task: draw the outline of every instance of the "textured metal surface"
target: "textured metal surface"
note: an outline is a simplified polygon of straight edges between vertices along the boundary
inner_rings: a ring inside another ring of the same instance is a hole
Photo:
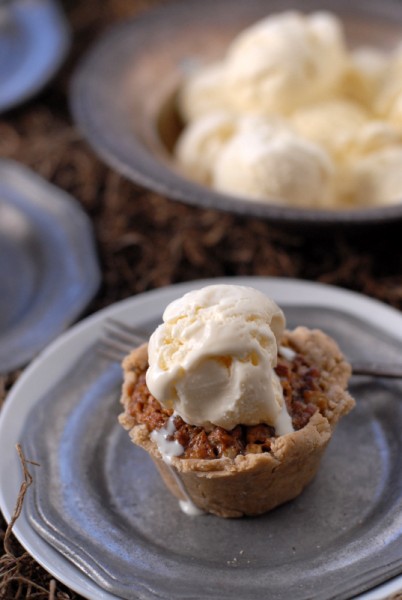
[[[401,383],[361,378],[354,379],[351,391],[357,399],[357,408],[342,421],[328,449],[316,479],[298,499],[262,517],[237,520],[224,520],[210,515],[194,518],[184,515],[161,481],[148,455],[132,445],[116,420],[120,407],[118,401],[121,382],[120,367],[101,358],[91,346],[83,351],[73,366],[33,409],[22,436],[25,454],[42,465],[36,470],[34,492],[27,496],[26,512],[33,526],[46,540],[102,587],[121,597],[153,600],[158,598],[251,600],[260,597],[282,600],[318,597],[323,600],[348,598],[402,572],[402,473],[400,468],[402,411]],[[350,357],[382,353],[384,360],[395,360],[400,353],[400,343],[356,318],[331,309],[286,307],[289,326],[300,324],[320,327],[335,337]],[[152,330],[160,318],[159,310],[154,319],[141,324],[144,329]]]
[[[34,0],[29,2],[23,1],[14,1],[0,6],[0,112],[6,111],[24,101],[40,90],[56,72],[65,57],[70,44],[70,34],[68,24],[56,0]]]
[[[402,218],[402,205],[335,211],[297,208],[243,199],[221,194],[181,177],[175,168],[169,149],[177,136],[178,126],[173,109],[173,99],[183,73],[191,65],[201,65],[221,57],[233,36],[247,25],[272,12],[295,8],[294,0],[230,0],[230,11],[225,0],[187,0],[178,4],[173,3],[146,14],[135,20],[119,24],[97,41],[79,67],[72,82],[71,99],[73,114],[80,129],[103,160],[131,179],[170,198],[197,205],[243,214],[257,216],[276,222],[314,227],[323,226],[376,224]],[[343,20],[349,42],[353,45],[357,44],[388,48],[400,41],[402,27],[402,4],[397,0],[389,0],[379,3],[374,0],[359,0],[352,3],[348,0],[299,0],[297,10],[307,11],[328,9],[338,14]]]
[[[0,267],[1,283],[0,306],[0,372],[6,372],[23,365],[69,325],[79,314],[94,294],[99,284],[100,276],[93,240],[90,222],[77,203],[69,196],[20,165],[10,161],[0,161]]]

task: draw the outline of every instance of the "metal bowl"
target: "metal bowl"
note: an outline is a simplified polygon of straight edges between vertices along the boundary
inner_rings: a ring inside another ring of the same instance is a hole
[[[80,64],[72,80],[71,93],[72,112],[78,126],[100,157],[112,167],[137,183],[172,199],[207,208],[214,208],[247,216],[260,217],[276,223],[315,226],[337,226],[387,223],[402,219],[402,203],[397,205],[346,210],[328,210],[291,207],[222,194],[184,178],[175,167],[171,151],[180,130],[180,121],[175,109],[175,93],[189,61],[204,64],[222,56],[229,43],[238,32],[268,14],[294,8],[301,11],[328,10],[338,15],[343,21],[349,46],[369,45],[390,50],[402,37],[402,3],[397,0],[387,0],[380,3],[373,0],[328,0],[300,0],[296,3],[288,0],[230,0],[185,0],[150,11],[135,19],[118,24],[98,40]]]

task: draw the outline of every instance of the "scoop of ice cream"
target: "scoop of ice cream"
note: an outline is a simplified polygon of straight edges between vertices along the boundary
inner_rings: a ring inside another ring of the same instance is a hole
[[[386,75],[389,65],[389,56],[384,51],[371,47],[362,46],[350,52],[348,64],[346,68],[341,86],[341,91],[349,98],[361,103],[368,108],[370,108],[374,99],[378,92]]]
[[[222,149],[217,158],[213,171],[213,187],[219,191],[252,198],[259,201],[273,201],[298,206],[330,206],[334,203],[333,176],[334,171],[332,161],[326,151],[315,144],[298,136],[291,131],[270,126],[264,127],[243,129],[233,136]]]
[[[401,197],[399,185],[398,164],[402,147],[402,133],[389,122],[371,120],[364,124],[344,145],[342,154],[338,156],[336,185],[338,198],[348,207],[391,203]]]
[[[156,329],[149,341],[149,368],[146,375],[147,385],[150,391],[165,407],[173,409],[189,424],[210,428],[215,425],[230,430],[239,424],[251,425],[265,423],[275,426],[278,435],[293,431],[291,420],[287,412],[279,379],[274,370],[277,359],[277,349],[284,327],[285,321],[283,313],[273,301],[257,290],[247,287],[231,285],[212,285],[189,293],[168,305],[163,316],[164,323]]]
[[[401,203],[402,199],[402,145],[399,146],[387,147],[357,159],[351,164],[350,169],[355,186],[355,202],[359,205],[380,205]]]
[[[359,130],[369,119],[368,113],[360,106],[356,103],[345,99],[337,98],[312,105],[295,111],[291,117],[291,121],[297,132],[302,136],[324,147],[327,151],[336,156],[343,153],[344,149],[356,135]]]
[[[389,57],[388,66],[383,77],[374,101],[374,108],[377,114],[381,117],[390,120],[398,125],[402,125],[402,45],[397,47],[393,54]]]
[[[391,52],[363,46],[349,51],[346,47],[341,23],[336,16],[326,12],[316,12],[306,15],[293,10],[269,16],[248,28],[234,39],[222,60],[190,76],[180,92],[180,103],[185,120],[193,122],[180,138],[176,153],[179,164],[190,177],[219,191],[260,201],[280,203],[303,207],[336,208],[395,202],[400,196],[397,166],[402,145],[402,44]],[[218,108],[221,112],[219,118],[210,114]]]
[[[360,157],[389,148],[398,146],[402,144],[402,131],[389,122],[378,120],[371,120],[363,125],[349,141],[348,145],[345,148],[345,158],[351,158]]]
[[[296,106],[324,98],[338,86],[347,63],[345,45],[340,21],[334,16],[325,12],[317,12],[307,16],[290,11],[267,17],[240,33],[231,44],[223,60],[209,65],[186,77],[179,91],[178,100],[179,109],[184,120],[189,122],[212,110],[224,108],[242,113],[251,112],[262,114],[285,114]]]
[[[189,123],[179,137],[175,149],[175,156],[179,167],[191,178],[201,183],[211,184],[213,171],[220,154],[227,143],[236,133],[251,130],[264,130],[268,135],[285,128],[288,129],[288,125],[280,118],[269,118],[256,115],[249,115],[239,116],[227,111],[213,111],[202,116]]]
[[[319,12],[307,16],[294,12],[284,12],[267,18],[244,30],[233,42],[228,50],[223,69],[224,84],[231,107],[242,111],[285,114],[299,105],[318,100],[325,97],[335,89],[341,78],[346,62],[346,52],[341,25],[337,18],[329,13]]]
[[[222,148],[227,141],[234,133],[237,125],[234,116],[227,112],[219,111],[206,114],[195,120],[186,127],[179,138],[175,148],[175,154],[178,164],[185,172],[189,177],[201,183],[209,184],[211,181],[211,175],[213,167]]]
[[[190,122],[211,111],[227,108],[227,102],[223,85],[223,77],[224,67],[223,63],[213,63],[198,70],[193,73],[188,74],[179,90],[178,97],[178,107],[181,115],[185,122]]]

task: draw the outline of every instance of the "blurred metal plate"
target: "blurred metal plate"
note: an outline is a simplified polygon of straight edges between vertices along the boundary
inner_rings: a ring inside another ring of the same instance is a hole
[[[68,24],[62,12],[57,0],[14,0],[10,2],[0,3],[0,112],[8,110],[26,100],[40,90],[56,72],[65,57],[70,45],[70,32]]]
[[[165,488],[148,456],[133,444],[117,422],[122,374],[120,367],[97,355],[96,348],[105,318],[111,316],[151,332],[158,322],[166,304],[184,292],[212,281],[181,284],[143,294],[113,306],[76,326],[49,348],[47,355],[34,363],[11,395],[7,413],[0,422],[0,450],[5,450],[16,438],[22,441],[26,457],[41,464],[34,471],[34,489],[27,494],[23,521],[16,524],[16,533],[47,568],[58,577],[57,555],[63,563],[62,580],[88,598],[106,598],[248,600],[267,597],[282,600],[318,597],[323,600],[349,598],[402,573],[402,472],[400,468],[402,413],[402,382],[355,378],[350,389],[358,402],[354,411],[340,422],[315,480],[299,498],[261,517],[225,520],[211,515],[191,518],[181,512],[176,501]],[[290,327],[300,324],[321,328],[335,338],[350,358],[378,356],[391,361],[399,359],[402,340],[402,317],[397,311],[362,296],[327,286],[292,280],[242,278],[213,281],[251,285],[274,297],[284,308]],[[0,495],[0,504],[9,515],[10,501]],[[32,393],[31,405],[23,398],[28,386]],[[0,490],[6,473],[0,462]],[[30,540],[33,529],[39,536],[33,547]],[[9,464],[7,473],[16,471]]]
[[[100,278],[91,225],[83,210],[73,198],[21,165],[11,161],[1,160],[0,166],[0,374],[24,365],[77,318],[98,288]]]

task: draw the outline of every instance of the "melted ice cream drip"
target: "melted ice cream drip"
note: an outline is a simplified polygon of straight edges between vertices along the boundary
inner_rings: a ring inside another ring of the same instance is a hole
[[[183,446],[176,440],[169,440],[168,438],[174,434],[175,430],[174,420],[176,415],[174,412],[168,420],[165,427],[151,432],[150,438],[156,444],[164,462],[168,466],[175,481],[182,494],[185,499],[179,500],[179,506],[184,513],[190,516],[198,516],[205,513],[195,505],[191,499],[181,479],[172,465],[171,466],[172,457],[176,457],[181,456],[184,452]]]
[[[296,356],[296,352],[294,351],[290,348],[282,346],[279,346],[279,353],[282,357],[286,359],[286,360],[293,361]]]
[[[181,509],[186,515],[191,516],[199,516],[203,514],[205,514],[203,510],[199,508],[190,500],[179,500],[179,505]]]
[[[170,464],[171,458],[181,456],[184,452],[183,446],[176,440],[167,439],[174,434],[175,428],[174,419],[176,415],[174,413],[168,420],[165,427],[158,430],[153,430],[150,436],[151,440],[157,445],[158,449],[162,456],[164,462]]]

